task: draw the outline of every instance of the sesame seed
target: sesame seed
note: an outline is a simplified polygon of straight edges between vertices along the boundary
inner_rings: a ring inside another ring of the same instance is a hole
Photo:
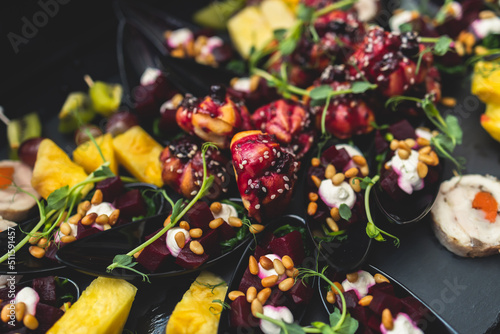
[[[289,178],[287,176],[283,176],[283,180],[285,181],[289,181]]]
[[[248,181],[248,185],[249,185],[253,182],[252,181],[250,178]]]
[[[261,162],[263,162],[263,158],[261,157],[259,157],[259,162],[263,163]]]
[[[282,192],[283,194],[283,189],[278,189],[277,192],[281,194]]]
[[[260,209],[261,205],[260,207],[260,204],[256,204],[255,207],[255,209],[258,209],[256,210]]]
[[[183,170],[182,169],[178,169],[177,172],[177,173],[181,174]]]
[[[197,190],[193,190],[190,194],[192,196],[196,195],[198,191]]]
[[[244,166],[241,164],[239,164],[239,168],[242,169],[244,169]]]
[[[266,187],[263,187],[261,188],[263,192],[267,192],[267,191]]]
[[[274,195],[271,195],[271,198],[270,196],[271,200],[275,199],[276,195],[272,194]]]

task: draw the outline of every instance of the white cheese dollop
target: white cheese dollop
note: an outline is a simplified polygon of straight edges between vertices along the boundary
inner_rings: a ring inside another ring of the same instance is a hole
[[[334,185],[331,179],[326,179],[321,182],[318,192],[319,195],[325,204],[331,208],[335,207],[340,208],[340,204],[347,204],[351,209],[354,205],[356,200],[356,196],[354,191],[350,185],[346,181],[342,182],[338,187]]]
[[[381,333],[388,334],[423,334],[424,332],[419,328],[416,325],[407,314],[403,313],[398,313],[397,317],[393,321],[394,326],[392,330],[387,330],[382,323],[380,326]]]
[[[346,292],[350,290],[354,290],[358,298],[360,299],[364,297],[368,294],[368,289],[372,286],[376,284],[374,277],[368,272],[361,270],[358,273],[358,278],[356,282],[351,282],[347,279],[342,282],[342,286]]]
[[[182,28],[171,32],[171,33],[167,41],[168,45],[172,48],[176,48],[181,45],[186,43],[191,40],[193,40],[193,33],[187,28]]]
[[[411,194],[415,191],[421,190],[424,186],[423,179],[418,176],[417,167],[419,154],[416,150],[412,150],[409,158],[404,160],[400,158],[398,154],[398,150],[397,149],[392,159],[388,163],[394,170],[399,176],[398,180],[398,184],[401,189],[407,193]]]
[[[74,237],[76,238],[78,230],[78,226],[79,225],[75,224],[68,223],[71,229],[71,231],[69,235]],[[57,243],[61,242],[61,238],[66,235],[62,234],[60,230],[58,230],[54,237],[54,241]],[[102,231],[102,226],[101,229]]]
[[[184,229],[179,227],[175,227],[167,231],[166,241],[166,245],[170,252],[171,252],[172,256],[177,257],[182,249],[177,245],[177,243],[175,239],[175,235],[179,232],[180,232],[184,233],[186,245],[189,240],[190,240],[190,236],[188,231]]]
[[[286,278],[286,274],[280,275],[282,276],[278,275],[278,274],[274,268],[267,270],[262,267],[260,263],[258,263],[259,270],[258,277],[262,279],[270,276],[277,275],[278,277],[278,282],[282,281]],[[281,257],[275,254],[266,254],[268,255],[263,255],[272,261],[276,260],[274,259],[279,259],[281,262]]]
[[[26,311],[27,313],[32,315],[36,315],[36,307],[40,299],[38,294],[33,288],[29,287],[26,287],[22,289],[16,294],[15,301],[16,303],[23,302],[26,304]]]
[[[91,205],[91,208],[87,211],[87,215],[91,213],[97,213],[98,216],[104,214],[108,216],[115,210],[115,208],[111,203],[107,202],[103,202],[97,205]]]
[[[432,138],[432,133],[429,131],[422,128],[417,128],[415,131],[416,134],[418,138],[419,137],[426,139],[430,141]]]
[[[363,22],[367,22],[375,18],[378,12],[378,5],[379,1],[377,0],[358,0],[354,5],[354,6],[358,13],[358,19]]]
[[[478,19],[472,22],[471,27],[471,28],[476,35],[478,37],[481,39],[485,38],[487,35],[492,34],[500,34],[500,18],[498,17],[491,17],[493,18],[479,19]]]
[[[400,27],[405,24],[410,22],[416,18],[418,17],[418,13],[411,11],[406,10],[404,11],[398,12],[398,13],[392,16],[389,20],[389,25],[392,32],[400,33],[401,32]]]
[[[268,317],[273,319],[280,320],[286,323],[293,323],[294,319],[293,315],[287,307],[283,306],[276,306],[267,305],[263,307],[263,314]],[[282,331],[280,327],[270,322],[265,320],[260,320],[260,328],[264,334],[278,334]]]
[[[223,41],[220,37],[215,36],[208,38],[208,39],[206,43],[201,49],[200,54],[206,56],[212,54],[213,49],[214,49],[223,45]]]
[[[251,92],[251,79],[248,77],[241,77],[243,78],[239,78],[233,82],[232,88],[238,91],[250,93],[248,92]]]
[[[140,83],[142,86],[146,86],[155,83],[156,79],[161,75],[161,70],[155,68],[149,67],[148,67],[143,73],[140,79]]]
[[[211,212],[213,213],[214,219],[221,218],[227,223],[228,223],[229,216],[230,217],[238,217],[238,214],[236,210],[233,205],[221,203],[222,208],[220,212],[218,213]]]

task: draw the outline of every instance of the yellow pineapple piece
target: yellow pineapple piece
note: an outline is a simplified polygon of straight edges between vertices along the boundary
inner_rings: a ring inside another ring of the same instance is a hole
[[[223,301],[227,290],[227,284],[219,277],[210,272],[203,271],[192,284],[181,300],[176,306],[172,314],[169,319],[166,330],[166,334],[209,334],[216,333],[222,309],[222,304],[212,302],[217,299]]]
[[[68,333],[75,334],[121,334],[127,319],[137,291],[135,286],[122,279],[118,279],[98,277],[87,287],[80,297],[52,327],[46,334],[64,334]]]
[[[73,160],[79,165],[83,167],[86,172],[90,174],[98,168],[103,162],[102,158],[93,142],[89,140],[76,148],[73,153]],[[109,167],[114,174],[118,176],[118,164],[116,160],[113,144],[113,138],[111,134],[108,133],[104,135],[96,138],[95,139],[106,161],[110,163]]]
[[[162,172],[162,167],[159,158],[162,151],[163,147],[158,143],[145,131],[139,126],[134,126],[124,133],[117,136],[113,139],[113,144],[118,162],[137,179],[143,182],[153,184],[159,187],[163,187],[163,181],[161,176]]]
[[[272,31],[279,29],[289,29],[294,25],[295,21],[295,16],[293,12],[284,1],[280,0],[265,0],[261,2],[260,7],[261,11],[269,25]]]
[[[480,61],[475,64],[473,73],[471,90],[473,94],[477,95],[480,100],[487,104],[495,104],[500,105],[500,60],[491,61]]]
[[[72,161],[65,152],[50,139],[44,139],[40,144],[31,182],[33,187],[43,198],[47,199],[50,194],[55,190],[67,185],[71,188],[74,185],[86,179],[87,175],[83,168]],[[82,190],[83,195],[87,194],[89,190],[93,188],[93,184],[87,184]]]

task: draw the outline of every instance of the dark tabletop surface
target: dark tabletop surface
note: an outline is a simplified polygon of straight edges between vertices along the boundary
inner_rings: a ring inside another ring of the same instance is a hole
[[[38,111],[44,122],[44,135],[59,143],[64,143],[63,149],[70,153],[73,148],[72,138],[58,133],[56,116],[69,92],[87,89],[82,75],[89,74],[95,79],[119,83],[118,67],[116,59],[116,32],[117,22],[111,2],[91,0],[87,1],[58,2],[57,12],[27,38],[23,37],[23,25],[26,20],[33,22],[34,15],[43,10],[39,3],[2,3],[0,13],[0,25],[2,32],[0,74],[0,103],[9,117],[15,118],[32,111]],[[428,218],[416,225],[403,228],[386,226],[400,237],[401,245],[398,250],[389,243],[377,243],[369,261],[395,278],[421,298],[460,333],[471,333],[500,332],[495,326],[500,309],[500,293],[498,256],[481,259],[466,259],[457,257],[444,249],[433,235]],[[479,117],[485,108],[470,92],[469,83],[455,80],[456,84],[444,87],[445,95],[458,97],[458,106],[449,111],[456,115],[464,129],[464,144],[457,148],[457,154],[467,157],[467,172],[500,176],[500,144],[493,141],[479,125]],[[164,333],[164,326],[170,313],[196,275],[181,281],[177,278],[157,279],[151,284],[134,282],[139,288],[126,328],[139,333]],[[326,313],[316,294],[303,322],[326,319]],[[65,268],[59,274],[72,278],[84,289],[94,278]],[[5,126],[0,123],[0,159],[7,158]],[[231,279],[232,267],[221,265],[211,269],[227,280]],[[24,38],[16,54],[12,39],[13,33]],[[445,179],[452,176],[451,170],[446,170]],[[189,11],[184,9],[179,12],[188,17]],[[236,253],[233,260],[236,265],[240,254]],[[155,323],[154,328],[147,328],[149,323]]]

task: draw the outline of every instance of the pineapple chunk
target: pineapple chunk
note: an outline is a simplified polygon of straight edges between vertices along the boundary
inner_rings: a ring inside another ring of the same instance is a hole
[[[190,288],[184,295],[182,299],[176,306],[168,322],[166,330],[166,334],[206,334],[217,333],[218,325],[222,308],[221,304],[211,302],[214,300],[224,300],[227,289],[227,284],[220,278],[210,272],[202,271]]]
[[[87,175],[82,167],[74,163],[63,150],[59,147],[50,139],[44,139],[40,144],[31,182],[33,187],[43,198],[47,199],[50,194],[55,190],[67,185],[71,188],[74,185],[86,179]],[[87,184],[82,190],[83,195],[87,194],[93,186],[93,184]]]
[[[487,104],[493,103],[494,104],[500,105],[500,60],[496,60],[494,61],[478,61],[474,67],[474,70],[471,89],[472,93],[478,96],[480,100]]]
[[[90,174],[98,168],[103,162],[103,161],[96,147],[92,141],[87,141],[76,148],[73,153],[73,158],[74,162],[83,167],[86,172]],[[118,176],[118,167],[113,146],[113,139],[111,134],[108,133],[95,139],[105,159],[110,163],[109,167],[114,174]]]
[[[481,115],[480,121],[483,128],[489,133],[491,137],[500,142],[500,105],[492,104],[488,104],[486,108],[485,114]]]
[[[159,187],[163,187],[163,181],[161,176],[162,172],[162,166],[159,158],[162,151],[163,147],[158,143],[145,131],[139,126],[134,126],[124,133],[119,135],[113,139],[113,144],[118,161],[122,165],[136,178],[141,181],[155,185]]]
[[[284,1],[280,0],[264,0],[260,5],[261,11],[269,25],[272,31],[279,29],[288,29],[294,25],[295,21],[295,17],[291,9],[287,5]]]
[[[69,333],[76,334],[121,334],[127,319],[137,291],[136,287],[125,280],[101,277],[97,277],[85,290],[81,296],[57,322],[48,330],[47,334]]]

